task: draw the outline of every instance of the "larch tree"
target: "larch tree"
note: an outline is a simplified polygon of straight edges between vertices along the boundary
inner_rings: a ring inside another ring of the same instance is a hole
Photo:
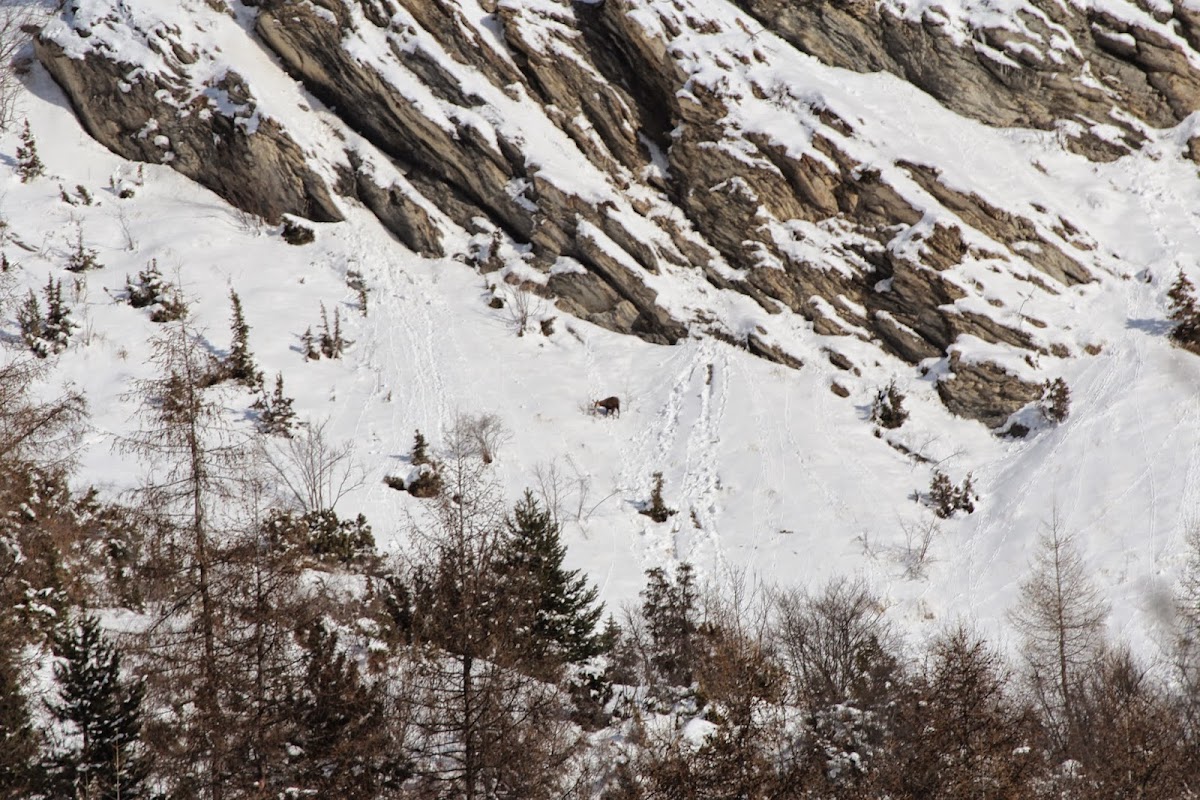
[[[1021,586],[1021,602],[1011,613],[1011,619],[1023,635],[1023,651],[1034,690],[1050,723],[1056,746],[1068,754],[1077,732],[1076,692],[1086,672],[1100,657],[1104,644],[1104,627],[1109,608],[1090,579],[1082,556],[1072,535],[1064,531],[1056,515],[1040,538],[1031,571]]]
[[[236,505],[230,501],[242,491],[246,444],[224,424],[224,407],[204,394],[212,366],[188,319],[171,324],[152,340],[152,361],[159,374],[137,385],[140,427],[120,443],[123,450],[147,461],[151,477],[141,491],[142,505],[154,515],[153,525],[167,540],[161,550],[175,554],[174,572],[161,578],[169,593],[160,603],[165,623],[156,626],[163,640],[154,649],[172,669],[165,690],[195,705],[195,712],[181,723],[183,750],[178,753],[178,780],[196,780],[195,793],[217,800],[224,797],[225,736],[231,731],[221,722],[225,712],[220,689],[226,676],[219,639],[223,624],[220,550],[224,534],[236,527]],[[183,626],[165,622],[177,616],[187,621]]]

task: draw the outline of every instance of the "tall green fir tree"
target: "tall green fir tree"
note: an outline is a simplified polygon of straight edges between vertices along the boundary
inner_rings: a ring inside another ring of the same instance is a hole
[[[562,663],[580,663],[605,651],[604,638],[598,628],[604,605],[597,601],[598,592],[579,571],[564,569],[566,548],[561,539],[561,527],[553,520],[549,510],[541,507],[530,491],[526,490],[507,522],[508,536],[504,558],[504,568],[522,598],[533,605],[531,647],[537,656]]]
[[[385,696],[379,685],[364,681],[354,660],[338,644],[338,637],[317,623],[303,634],[304,674],[293,704],[295,734],[289,743],[288,783],[296,792],[295,796],[335,798],[342,800],[373,800],[396,788],[411,775],[410,767],[401,755],[392,730]]]
[[[149,766],[141,745],[143,684],[121,678],[120,654],[104,637],[96,618],[86,615],[54,636],[54,651],[59,660],[54,667],[58,698],[46,704],[50,715],[69,735],[45,761],[47,791],[51,797],[97,800],[138,800],[150,796],[147,781]]]
[[[673,581],[661,567],[646,571],[647,585],[642,593],[643,605],[642,611],[651,645],[650,662],[659,676],[672,686],[690,686],[693,681],[693,674],[699,654],[698,590],[695,585],[694,570],[689,563],[681,563],[677,569]]]
[[[19,800],[33,795],[33,788],[36,783],[36,758],[38,753],[39,739],[33,724],[28,701],[22,689],[22,680],[17,662],[16,644],[19,639],[8,620],[0,619],[0,800]]]
[[[230,290],[231,310],[231,327],[232,341],[229,355],[226,361],[227,376],[252,389],[261,389],[263,382],[263,376],[255,363],[249,347],[248,337],[250,328],[245,319],[241,301],[236,291]]]

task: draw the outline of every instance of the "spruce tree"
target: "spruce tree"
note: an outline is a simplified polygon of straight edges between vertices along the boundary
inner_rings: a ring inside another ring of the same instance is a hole
[[[248,337],[250,327],[245,320],[240,298],[235,291],[230,290],[231,308],[231,325],[232,341],[230,353],[225,362],[228,376],[251,389],[259,388],[262,384],[262,375],[255,363],[249,348]]]
[[[427,451],[427,443],[425,438],[419,429],[415,431],[413,450],[411,458],[411,462],[414,466],[431,463]]]
[[[293,399],[284,395],[283,390],[283,381],[281,373],[277,373],[274,391],[270,396],[264,394],[251,406],[259,411],[259,430],[268,435],[277,435],[291,439],[291,430],[295,423],[295,413],[292,407]]]
[[[35,140],[31,131],[28,121],[26,120],[20,137],[21,143],[16,150],[17,166],[17,171],[23,183],[27,183],[32,180],[45,174],[45,168],[38,154]]]
[[[22,340],[30,351],[39,358],[45,358],[49,352],[44,342],[45,320],[40,304],[32,289],[15,313]]]
[[[289,743],[289,783],[297,789],[296,795],[367,800],[379,797],[384,790],[397,788],[411,773],[404,762],[395,754],[397,749],[388,724],[384,696],[377,686],[364,682],[356,665],[338,645],[338,638],[318,624],[307,630],[303,641],[305,669],[301,686],[294,703],[295,735]]]
[[[70,317],[69,311],[62,297],[62,290],[61,281],[49,280],[44,290],[47,305],[46,320],[44,338],[52,352],[58,353],[66,349],[72,334],[77,327],[77,323]]]
[[[148,765],[140,750],[143,684],[125,682],[121,676],[119,652],[104,639],[95,617],[85,615],[80,621],[54,636],[54,650],[61,661],[53,667],[58,690],[58,701],[46,703],[51,716],[73,733],[66,747],[46,761],[47,780],[51,796],[95,798],[99,800],[135,800],[149,795],[146,785]]]
[[[47,306],[45,314],[32,290],[17,311],[17,320],[22,339],[28,348],[39,358],[44,358],[53,353],[59,353],[67,347],[72,333],[77,325],[71,317],[62,297],[61,283],[50,279],[43,291]]]
[[[310,326],[301,336],[301,342],[303,349],[305,360],[320,360],[321,354],[316,346],[316,341]]]
[[[598,590],[578,571],[563,568],[566,550],[560,539],[560,526],[553,521],[548,510],[541,508],[530,491],[526,490],[507,523],[509,537],[504,558],[505,569],[525,602],[531,603],[534,614],[531,633],[531,647],[535,655],[564,663],[579,663],[604,651],[603,639],[597,628],[604,606],[597,602]]]
[[[671,580],[662,568],[654,568],[646,572],[647,585],[641,594],[643,601],[642,612],[650,638],[651,650],[650,661],[656,672],[669,684],[675,686],[687,686],[691,684],[698,653],[698,624],[696,619],[698,595],[694,582],[694,572],[690,564],[684,563],[677,568],[675,579]]]
[[[893,379],[887,386],[879,389],[872,407],[871,419],[882,427],[892,429],[900,427],[907,419],[909,414],[903,407],[904,396],[897,387]]]
[[[1194,284],[1180,271],[1168,294],[1169,304],[1169,318],[1176,324],[1169,336],[1181,345],[1194,347],[1200,345],[1200,306],[1198,306]]]
[[[27,700],[22,689],[22,679],[16,663],[15,645],[19,638],[10,626],[11,622],[0,619],[0,800],[14,800],[31,796],[35,777],[34,763],[38,748],[38,738],[33,725]]]

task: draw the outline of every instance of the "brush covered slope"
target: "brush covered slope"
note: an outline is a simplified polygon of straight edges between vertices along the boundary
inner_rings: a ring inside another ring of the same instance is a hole
[[[366,512],[386,546],[403,547],[403,518],[422,502],[385,486],[385,475],[406,475],[414,427],[442,449],[459,413],[495,413],[513,433],[492,466],[509,495],[552,482],[569,514],[570,554],[615,602],[636,596],[645,568],[689,560],[713,578],[732,565],[790,584],[866,572],[916,627],[965,612],[1000,627],[1040,528],[1053,517],[1080,535],[1114,605],[1111,625],[1146,644],[1158,629],[1199,493],[1197,357],[1170,344],[1166,291],[1200,246],[1195,105],[1200,92],[1197,14],[1185,3],[850,3],[400,0],[69,0],[40,31],[23,107],[52,178],[7,181],[5,248],[20,297],[60,278],[82,327],[53,361],[51,382],[72,381],[91,398],[94,430],[82,455],[86,476],[117,491],[136,482],[138,467],[111,455],[108,443],[130,425],[129,387],[147,376],[147,340],[156,324],[120,299],[121,282],[156,260],[222,353],[231,287],[243,299],[255,353],[268,376],[281,373],[298,412],[355,445],[363,485],[341,501]],[[926,497],[937,472],[973,481],[976,510],[940,520]],[[303,335],[324,317],[344,328],[344,357],[307,362]],[[658,471],[673,514],[660,523],[639,514]],[[905,399],[901,425],[880,424],[877,399],[890,383]],[[254,395],[221,388],[234,424],[252,425]],[[76,239],[98,252],[99,270],[65,272]],[[594,399],[619,395],[621,417],[585,413]],[[315,242],[296,248],[274,235],[284,228],[313,230]],[[1069,386],[1069,416],[1053,413],[1048,386]],[[922,549],[918,532],[936,524],[937,535]],[[76,184],[96,201],[72,202]]]

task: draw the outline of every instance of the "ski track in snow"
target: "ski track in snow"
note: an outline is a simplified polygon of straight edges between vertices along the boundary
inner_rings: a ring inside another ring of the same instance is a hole
[[[1155,284],[1127,283],[1106,270],[1094,292],[1041,297],[1034,304],[1081,323],[1077,344],[1093,333],[1104,338],[1105,351],[1063,364],[1074,398],[1068,422],[1018,443],[978,436],[946,465],[956,480],[973,467],[986,493],[975,516],[948,521],[936,547],[945,560],[923,584],[899,578],[892,559],[860,554],[855,537],[868,535],[886,557],[914,506],[899,499],[929,474],[869,435],[870,424],[846,412],[865,387],[887,382],[889,368],[867,364],[853,401],[833,397],[820,364],[796,372],[769,365],[711,338],[688,339],[673,347],[656,347],[564,318],[579,340],[512,337],[478,301],[478,278],[452,259],[423,260],[401,247],[358,207],[307,251],[280,244],[270,225],[248,230],[244,219],[164,167],[147,166],[147,184],[122,205],[99,185],[110,174],[130,175],[134,169],[86,138],[39,66],[32,71],[40,93],[23,99],[55,182],[88,184],[103,206],[64,208],[49,181],[19,184],[10,171],[4,212],[25,240],[43,245],[16,273],[21,292],[62,276],[59,230],[78,214],[87,236],[96,238],[108,269],[87,279],[114,287],[154,256],[166,267],[189,265],[184,289],[197,295],[196,314],[224,343],[225,284],[239,285],[268,374],[281,370],[304,413],[332,414],[337,434],[354,441],[370,481],[345,506],[361,506],[382,534],[395,522],[385,512],[421,508],[417,502],[382,485],[376,471],[403,471],[415,427],[438,449],[458,413],[498,412],[516,435],[497,466],[515,487],[547,453],[568,452],[585,474],[612,476],[617,499],[604,501],[609,486],[599,487],[597,511],[581,525],[586,568],[610,601],[634,597],[644,568],[694,559],[699,569],[744,566],[796,584],[838,572],[879,571],[879,592],[927,596],[937,614],[967,608],[996,619],[1024,576],[1038,529],[1056,506],[1099,566],[1104,587],[1123,599],[1179,560],[1180,515],[1200,503],[1200,405],[1194,396],[1198,359],[1168,346],[1161,332],[1132,322],[1162,320],[1164,288],[1182,259],[1197,251],[1195,167],[1171,154],[1086,166],[1045,138],[959,120],[885,75],[845,75],[804,60],[780,66],[778,75],[803,77],[863,134],[849,143],[865,163],[889,167],[901,155],[942,168],[955,185],[1011,210],[1023,208],[1031,191],[1095,235],[1098,249],[1154,272]],[[116,303],[92,303],[87,311],[101,336],[94,345],[72,346],[55,369],[96,395],[97,426],[121,433],[120,381],[137,377],[147,322]],[[356,340],[341,362],[301,365],[291,349],[298,314],[309,314],[319,299],[343,311],[347,337]],[[647,499],[653,472],[663,471],[666,502],[679,513],[660,525],[634,512],[633,503]],[[625,407],[622,419],[571,419],[584,388],[590,401],[617,392]],[[912,402],[930,433],[964,429],[926,394]],[[362,271],[371,289],[369,317],[361,318],[343,281],[346,267]],[[310,136],[342,125],[309,97],[314,113],[288,116]],[[255,58],[254,87],[294,86],[274,60]],[[87,454],[85,480],[129,470],[109,455]],[[123,251],[114,210],[128,211],[128,223],[148,244],[132,254]],[[666,303],[686,308],[691,288],[662,279],[655,288]],[[1085,330],[1091,310],[1067,312],[1075,304],[1096,304],[1096,331]],[[1055,174],[1036,178],[1029,161],[1042,159]],[[768,35],[762,37],[781,57],[794,52]],[[815,344],[810,328],[793,331],[805,347]],[[628,381],[613,392],[614,372]],[[312,280],[299,287],[293,269]],[[1131,324],[1113,331],[1122,313]]]

